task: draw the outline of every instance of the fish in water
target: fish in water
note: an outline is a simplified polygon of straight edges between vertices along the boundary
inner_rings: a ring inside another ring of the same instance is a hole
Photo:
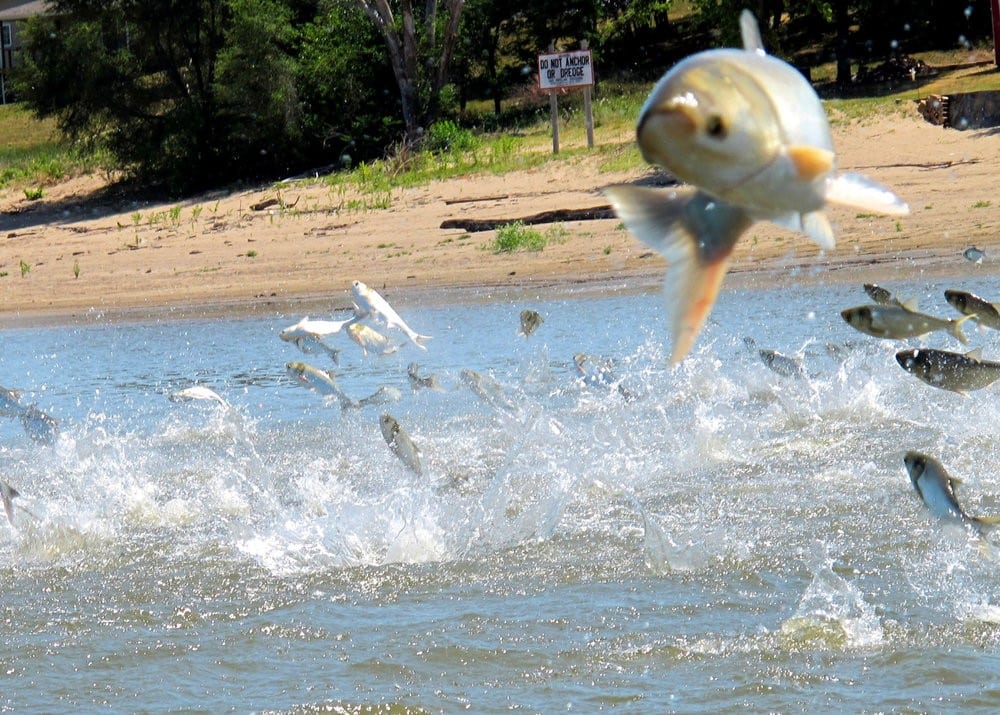
[[[428,389],[439,392],[444,391],[437,376],[433,374],[425,376],[419,376],[419,365],[415,362],[411,362],[407,368],[407,374],[411,389],[415,392],[421,389]]]
[[[963,251],[963,256],[969,261],[977,265],[981,265],[986,255],[984,251],[974,246],[971,246]]]
[[[176,391],[172,393],[168,396],[168,400],[176,403],[194,401],[205,401],[214,402],[225,409],[229,409],[229,403],[212,389],[202,385],[193,385],[193,386]]]
[[[57,420],[32,405],[25,408],[19,416],[23,429],[30,439],[41,444],[53,444],[59,432]]]
[[[528,309],[523,309],[520,314],[520,334],[527,338],[536,331],[544,321],[541,315],[536,311]]]
[[[945,330],[965,345],[967,340],[961,329],[961,325],[972,316],[964,316],[956,320],[938,318],[908,309],[905,304],[901,306],[879,305],[866,305],[843,310],[840,315],[849,325],[859,331],[878,338],[901,339],[920,336],[939,330]]]
[[[381,356],[392,354],[399,350],[405,343],[398,345],[392,344],[388,337],[368,326],[360,323],[351,324],[347,329],[348,335],[360,346],[367,357],[369,350]]]
[[[0,387],[0,416],[7,416],[12,417],[20,414],[26,407],[20,403],[21,396],[20,392],[2,387]]]
[[[863,285],[865,293],[877,304],[884,305],[903,305],[889,290],[875,284],[867,283]]]
[[[380,418],[380,428],[385,441],[393,452],[405,465],[419,476],[423,474],[423,471],[419,455],[419,451],[406,432],[402,429],[397,420],[387,413],[381,413]]]
[[[715,300],[737,239],[756,221],[769,221],[804,233],[826,250],[835,247],[835,236],[823,208],[833,203],[891,215],[907,215],[908,206],[889,190],[858,174],[838,173],[828,121],[816,92],[797,69],[765,53],[755,18],[746,10],[739,16],[744,49],[718,49],[697,53],[676,64],[655,85],[639,115],[636,141],[645,160],[659,166],[693,187],[692,191],[621,185],[604,189],[623,223],[642,241],[663,254],[669,263],[663,291],[671,318],[672,346],[671,362],[676,364],[689,352]]]
[[[947,520],[956,520],[972,528],[980,534],[997,524],[997,519],[991,518],[972,517],[966,513],[958,503],[955,493],[955,486],[962,481],[950,476],[938,459],[915,451],[908,451],[904,457],[904,463],[914,487],[929,510],[936,518]]]
[[[431,339],[431,336],[420,335],[410,328],[383,297],[377,291],[358,280],[352,282],[352,290],[355,301],[362,314],[371,315],[374,319],[385,323],[387,327],[400,329],[414,345],[425,350],[424,341]]]
[[[946,290],[944,294],[947,302],[963,314],[971,316],[981,325],[995,329],[1000,331],[1000,311],[995,304],[968,292],[953,290]]]
[[[341,389],[332,372],[324,371],[302,362],[287,362],[285,371],[300,384],[328,398],[336,398],[343,409],[360,407],[360,403],[350,397]]]
[[[0,495],[6,515],[11,526],[14,526],[13,517],[13,499],[20,496],[16,489],[0,479]]]
[[[626,402],[630,402],[638,398],[636,394],[623,385],[616,377],[613,371],[613,361],[584,353],[576,353],[573,358],[576,369],[584,385],[591,387],[610,387],[614,386]]]
[[[902,350],[896,353],[895,357],[899,365],[905,370],[931,386],[953,391],[965,395],[970,391],[985,388],[1000,378],[1000,362],[982,360],[982,350],[978,348],[965,354],[927,348]]]
[[[505,394],[502,384],[491,376],[481,374],[471,369],[461,369],[459,378],[483,401],[495,407],[510,411],[516,410],[516,405]]]
[[[807,375],[802,363],[799,359],[784,355],[774,350],[766,349],[759,349],[759,355],[764,364],[773,371],[785,377],[792,377],[805,378]]]

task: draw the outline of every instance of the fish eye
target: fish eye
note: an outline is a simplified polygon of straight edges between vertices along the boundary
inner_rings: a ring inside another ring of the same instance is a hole
[[[724,139],[727,133],[727,129],[725,123],[720,115],[714,114],[707,118],[705,127],[708,135],[714,138],[720,139]]]

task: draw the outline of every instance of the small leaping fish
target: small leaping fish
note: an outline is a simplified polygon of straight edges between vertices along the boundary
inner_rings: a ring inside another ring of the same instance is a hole
[[[543,317],[536,311],[527,309],[521,311],[520,316],[520,333],[526,338],[536,331],[544,321]]]
[[[912,484],[932,515],[943,520],[955,520],[973,528],[979,535],[996,525],[998,519],[973,517],[967,514],[958,503],[955,493],[955,486],[962,483],[959,479],[950,476],[938,459],[910,450],[904,457],[904,464],[909,474]]]
[[[411,362],[408,366],[407,371],[407,375],[412,390],[416,391],[423,388],[438,392],[444,391],[437,376],[433,374],[425,376],[419,376],[419,365],[415,362]]]
[[[352,290],[356,304],[363,313],[372,315],[374,319],[382,321],[390,328],[397,328],[404,332],[412,343],[422,349],[426,350],[423,341],[430,340],[431,336],[420,335],[410,328],[382,296],[375,290],[370,288],[363,282],[356,280],[352,282]]]
[[[13,517],[13,499],[21,495],[16,490],[4,481],[0,480],[0,495],[6,515],[11,526],[14,526]]]
[[[304,317],[297,323],[282,329],[279,333],[279,338],[288,342],[293,342],[301,337],[316,337],[321,338],[329,335],[338,333],[346,327],[357,322],[364,316],[355,305],[355,315],[350,318],[338,321],[314,320]]]
[[[226,410],[231,406],[227,401],[210,388],[200,385],[195,385],[173,392],[168,396],[168,400],[176,403],[194,401],[207,401],[214,402]]]
[[[829,203],[841,204],[890,215],[907,215],[909,207],[889,190],[858,174],[838,173],[828,121],[816,92],[796,68],[765,53],[755,18],[746,10],[739,16],[744,49],[718,49],[697,53],[676,64],[655,86],[642,109],[637,126],[637,142],[644,158],[694,187],[693,191],[662,190],[626,184],[605,189],[619,217],[639,239],[665,256],[669,264],[664,283],[664,294],[671,323],[673,365],[688,354],[716,299],[735,244],[755,221],[769,221],[805,234],[827,251],[835,246],[834,233],[824,211]]]
[[[985,257],[985,251],[974,246],[971,246],[963,251],[963,256],[969,261],[977,265],[981,265]]]
[[[945,330],[965,345],[967,340],[961,329],[962,324],[973,317],[968,315],[956,320],[939,318],[911,310],[904,304],[903,306],[883,305],[865,305],[843,310],[840,315],[849,325],[859,331],[877,338],[892,339],[902,339],[921,336],[937,330]]]
[[[380,418],[380,427],[383,437],[393,453],[410,469],[419,476],[423,475],[423,471],[419,455],[419,451],[406,432],[402,429],[397,420],[387,413],[381,413]]]
[[[996,305],[972,293],[955,290],[945,290],[946,301],[964,315],[968,315],[981,325],[1000,331],[1000,312]]]
[[[370,327],[360,323],[349,326],[347,330],[348,334],[362,349],[366,357],[370,351],[380,356],[390,355],[398,351],[405,343],[397,345],[392,343],[389,338]]]
[[[339,402],[342,409],[355,408],[360,407],[360,403],[347,395],[338,384],[332,372],[324,371],[302,362],[287,362],[286,367],[287,374],[305,387],[329,398],[336,398]]]

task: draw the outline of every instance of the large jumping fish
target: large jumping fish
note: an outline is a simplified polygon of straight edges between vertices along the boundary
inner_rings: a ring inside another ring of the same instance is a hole
[[[662,254],[669,262],[663,291],[671,318],[672,346],[671,362],[677,364],[688,353],[714,303],[735,244],[755,221],[769,221],[806,234],[823,249],[833,249],[836,240],[824,210],[830,202],[891,215],[907,215],[908,206],[889,190],[858,174],[837,172],[830,128],[820,100],[807,80],[794,67],[765,53],[755,17],[745,9],[739,18],[744,49],[718,49],[697,53],[678,63],[657,82],[641,111],[637,128],[637,143],[645,160],[659,166],[694,188],[688,191],[621,185],[604,189],[620,218],[638,238]]]

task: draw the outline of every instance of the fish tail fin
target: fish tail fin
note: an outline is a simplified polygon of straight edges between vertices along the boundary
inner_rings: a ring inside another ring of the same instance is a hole
[[[973,315],[966,315],[949,323],[948,332],[963,344],[968,344],[968,340],[962,331],[962,324],[976,316]]]
[[[664,297],[670,317],[672,340],[671,364],[678,364],[690,350],[714,303],[729,263],[729,257],[737,240],[753,221],[742,209],[699,192],[685,194],[629,185],[617,185],[605,188],[603,192],[612,202],[618,216],[635,236],[665,257],[668,263],[664,284]]]
[[[423,335],[415,333],[412,337],[412,341],[415,345],[421,349],[425,350],[427,349],[424,343],[432,338],[432,336]]]
[[[1000,517],[974,517],[970,520],[980,535],[985,535],[1000,525]]]

